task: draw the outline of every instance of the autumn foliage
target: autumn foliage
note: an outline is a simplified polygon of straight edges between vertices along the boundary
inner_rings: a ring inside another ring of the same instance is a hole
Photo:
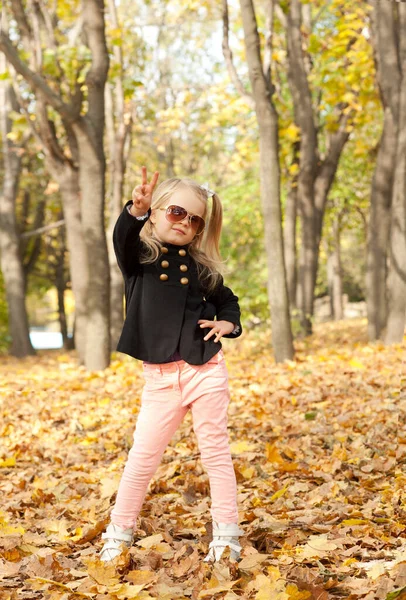
[[[46,352],[20,361],[3,356],[0,368],[1,447],[0,456],[0,598],[128,599],[239,598],[294,600],[339,598],[392,599],[406,597],[405,483],[404,462],[406,441],[401,407],[404,347],[367,343],[365,320],[317,325],[313,338],[296,341],[296,361],[275,365],[269,345],[269,332],[253,331],[236,340],[223,340],[232,396],[229,412],[230,441],[238,484],[239,523],[246,533],[240,540],[243,546],[242,561],[234,564],[226,557],[214,566],[202,562],[210,540],[209,483],[199,457],[190,412],[174,436],[149,487],[141,515],[138,520],[134,545],[111,566],[98,561],[102,532],[108,522],[122,470],[131,445],[143,384],[141,363],[118,353],[107,370],[91,373],[77,367],[74,353]]]

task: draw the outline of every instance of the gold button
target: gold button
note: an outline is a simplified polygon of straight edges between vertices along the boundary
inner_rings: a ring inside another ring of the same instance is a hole
[[[161,250],[161,252],[165,254],[168,253],[168,248],[164,247],[162,247]]]
[[[181,256],[185,256],[186,254],[186,250],[184,249],[180,249],[179,251],[179,255]]]
[[[169,266],[169,262],[165,260],[161,262],[161,266],[164,268],[168,268]]]
[[[160,276],[160,280],[164,281],[168,280],[168,275],[166,274],[161,274]]]
[[[188,270],[188,266],[183,264],[181,266],[180,264],[180,269],[182,272],[186,272]]]
[[[188,284],[189,281],[188,278],[184,277],[182,278],[181,278],[180,282],[185,285]]]

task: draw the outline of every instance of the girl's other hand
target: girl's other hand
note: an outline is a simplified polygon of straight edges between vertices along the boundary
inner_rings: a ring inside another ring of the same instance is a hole
[[[156,171],[152,177],[150,183],[147,182],[147,170],[144,165],[141,170],[142,172],[142,184],[137,186],[133,189],[132,196],[133,205],[132,212],[138,216],[142,216],[147,212],[151,205],[153,192],[159,177],[159,172]]]
[[[233,323],[223,320],[216,321],[204,320],[197,320],[201,328],[211,328],[211,331],[203,338],[206,342],[212,335],[216,335],[215,342],[218,342],[222,336],[231,333],[235,327]]]

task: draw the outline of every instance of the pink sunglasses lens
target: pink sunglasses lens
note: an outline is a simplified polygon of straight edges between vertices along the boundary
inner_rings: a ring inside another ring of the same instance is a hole
[[[167,208],[166,214],[167,220],[173,223],[177,223],[183,221],[188,214],[185,208],[174,205],[172,205]],[[199,233],[204,229],[205,225],[205,221],[201,217],[197,215],[193,215],[190,219],[191,225],[194,231]]]

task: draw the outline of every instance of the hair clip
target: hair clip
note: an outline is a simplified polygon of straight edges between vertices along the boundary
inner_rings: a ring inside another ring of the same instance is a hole
[[[207,182],[201,185],[200,184],[200,188],[206,191],[209,199],[211,197],[216,193],[214,191],[210,189],[208,184]]]

